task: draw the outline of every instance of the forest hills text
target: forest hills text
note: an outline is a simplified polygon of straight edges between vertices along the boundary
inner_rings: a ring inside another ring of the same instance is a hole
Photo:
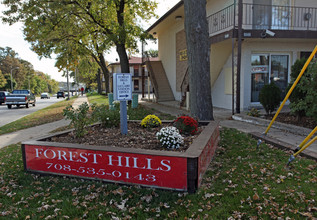
[[[172,170],[171,161],[166,159],[162,159],[150,158],[145,155],[139,158],[139,155],[135,155],[127,154],[127,156],[121,155],[117,155],[117,152],[108,152],[104,151],[96,153],[95,151],[87,152],[89,151],[79,150],[75,149],[74,151],[69,150],[53,149],[38,148],[34,148],[35,152],[35,158],[40,159],[56,161],[61,161],[77,163],[90,164],[94,164],[118,167],[147,170],[152,170],[168,172]]]

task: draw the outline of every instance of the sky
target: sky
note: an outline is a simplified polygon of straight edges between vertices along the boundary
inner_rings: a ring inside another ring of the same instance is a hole
[[[30,44],[26,41],[24,39],[22,31],[22,23],[17,23],[11,26],[4,24],[0,21],[0,47],[10,47],[17,53],[19,58],[29,61],[33,66],[35,70],[43,72],[50,75],[52,79],[59,81],[66,81],[66,77],[62,77],[62,72],[58,72],[58,70],[55,66],[55,59],[49,59],[43,58],[40,60],[37,54],[30,50]],[[176,4],[180,0],[157,0],[159,3],[156,13],[160,18],[163,15]],[[114,62],[118,56],[114,49],[112,52],[105,55],[107,61]],[[4,5],[0,4],[0,16],[2,16],[2,12],[6,9]],[[145,25],[145,28],[149,27],[152,24],[157,20],[153,19],[149,24]],[[156,49],[155,45],[152,45],[151,48]],[[145,49],[150,49],[149,47]]]

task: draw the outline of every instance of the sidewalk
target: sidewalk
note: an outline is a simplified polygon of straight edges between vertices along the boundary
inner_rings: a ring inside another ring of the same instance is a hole
[[[213,111],[214,115],[214,119],[220,121],[220,126],[229,128],[233,128],[245,133],[251,134],[257,139],[259,138],[268,142],[278,147],[285,149],[294,150],[307,136],[311,131],[311,129],[300,127],[282,123],[276,122],[275,121],[273,125],[266,136],[263,135],[270,121],[264,119],[253,117],[247,116],[246,113],[236,114],[232,116],[231,110],[222,109],[218,108],[214,108]],[[160,104],[151,102],[141,101],[140,100],[140,104],[150,108],[156,109],[158,111],[176,116],[187,114],[188,116],[189,112],[179,108],[175,104],[173,108],[170,103],[160,103]],[[300,154],[312,158],[317,160],[317,141],[305,150]]]
[[[13,144],[14,144],[32,139],[38,138],[47,135],[51,132],[58,128],[63,127],[69,125],[70,121],[68,120],[63,119],[58,121],[26,129],[21,130],[11,133],[3,135],[0,136],[0,148]],[[79,96],[74,102],[72,107],[76,108],[83,103],[85,102],[89,103],[87,98],[85,94],[84,96]]]

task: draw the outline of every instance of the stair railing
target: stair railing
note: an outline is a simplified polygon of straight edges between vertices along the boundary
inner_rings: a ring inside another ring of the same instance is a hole
[[[156,80],[152,65],[151,66],[150,58],[147,52],[143,53],[145,54],[146,61],[146,65],[148,69],[148,74],[149,76],[154,89],[154,93],[156,97],[157,101],[159,99],[158,88],[158,84]]]
[[[186,99],[186,92],[189,91],[189,73],[188,66],[185,73],[180,87],[181,89],[182,98],[180,104],[181,107],[184,106]]]

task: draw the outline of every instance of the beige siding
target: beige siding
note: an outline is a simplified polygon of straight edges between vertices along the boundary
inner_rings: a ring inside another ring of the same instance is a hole
[[[315,0],[293,0],[294,2],[294,4],[292,5],[299,7],[297,6],[302,7],[308,7],[317,8],[317,1]]]
[[[227,67],[224,69],[225,81],[225,86],[224,91],[225,95],[232,95],[232,67]],[[236,82],[236,73],[235,75],[235,84]],[[235,74],[237,70],[235,67]]]
[[[220,42],[221,43],[211,45],[210,60],[211,87],[212,86],[213,86],[219,75],[224,65],[227,61],[232,51],[231,39],[226,41]]]
[[[233,4],[235,2],[232,0],[227,0],[217,1],[213,1],[209,0],[207,3],[206,7],[206,11],[207,15],[208,16],[217,12]]]
[[[183,81],[188,65],[187,51],[186,38],[185,30],[182,30],[176,34],[176,90],[180,92],[181,92],[181,85]]]
[[[180,92],[176,92],[176,33],[184,29],[184,26],[183,21],[179,21],[181,22],[175,22],[175,24],[172,28],[167,31],[160,33],[160,37],[158,43],[159,57],[162,62],[163,65],[168,79],[173,92],[174,96],[176,100],[180,100],[181,96]]]

